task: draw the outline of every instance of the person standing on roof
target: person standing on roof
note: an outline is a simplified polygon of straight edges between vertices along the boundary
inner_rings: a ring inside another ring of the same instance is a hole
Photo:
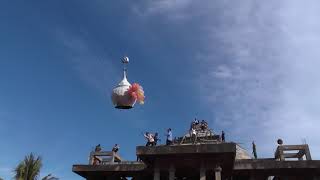
[[[173,137],[171,128],[170,127],[167,131],[166,137],[167,135],[166,144],[167,145],[172,145],[173,143]]]
[[[199,124],[199,120],[196,118],[195,117],[194,124],[197,125]]]
[[[92,164],[95,165],[99,165],[102,161],[102,159],[94,155],[93,156],[93,160]],[[95,148],[94,152],[97,153],[97,152],[101,152],[102,149],[100,144],[98,144]]]
[[[112,149],[113,152],[117,153],[119,150],[120,146],[117,144],[116,143]]]
[[[96,144],[95,151],[96,152],[100,152],[102,149],[100,144],[98,144],[97,146]]]
[[[253,140],[252,145],[253,152],[252,152],[254,156],[254,159],[257,159],[257,155],[256,146],[255,142]]]
[[[195,128],[192,128],[190,134],[191,132],[192,143],[195,144],[197,139],[197,133]]]
[[[158,133],[155,133],[154,138],[154,146],[156,146],[158,141],[162,141],[161,140],[160,138],[159,140]]]
[[[154,137],[151,133],[147,132],[144,134],[144,136],[147,140],[146,146],[154,146]]]
[[[200,124],[202,125],[200,126],[202,131],[205,131],[208,127],[207,122],[204,120],[202,120]]]
[[[225,142],[225,132],[223,131],[222,130],[221,137],[222,142]]]

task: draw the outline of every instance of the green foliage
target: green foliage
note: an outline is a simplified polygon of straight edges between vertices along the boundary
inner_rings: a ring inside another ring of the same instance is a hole
[[[39,157],[34,156],[33,153],[30,153],[30,155],[26,156],[24,160],[20,162],[16,168],[14,170],[15,175],[14,178],[16,180],[38,180],[39,175],[41,167],[42,167],[42,162],[41,157],[37,156]]]

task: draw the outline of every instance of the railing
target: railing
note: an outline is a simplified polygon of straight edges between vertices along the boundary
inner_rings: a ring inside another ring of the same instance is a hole
[[[279,145],[275,153],[275,158],[280,160],[281,161],[285,160],[287,158],[298,158],[298,160],[303,160],[303,156],[305,156],[306,160],[312,160],[309,148],[307,144],[302,144],[304,145]],[[294,152],[294,151],[298,151],[299,152]]]
[[[210,129],[205,129],[207,130],[196,130],[196,132],[195,137],[193,137],[191,132],[189,131],[186,135],[182,137],[177,139],[177,144],[184,144],[201,143],[217,143],[221,142],[221,138],[219,135],[215,135]],[[196,139],[193,139],[194,138]],[[196,142],[193,142],[194,141]]]
[[[109,163],[121,162],[122,160],[120,156],[116,153],[112,151],[106,151],[94,152],[93,150],[90,154],[89,159],[89,164],[92,165],[101,165]]]

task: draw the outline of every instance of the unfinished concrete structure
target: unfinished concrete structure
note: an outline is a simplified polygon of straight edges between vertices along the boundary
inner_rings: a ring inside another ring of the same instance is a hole
[[[98,165],[92,165],[92,157],[88,165],[73,165],[73,171],[88,180],[118,180],[131,178],[135,180],[228,180],[265,180],[269,179],[280,180],[295,180],[299,179],[308,180],[313,180],[320,179],[320,161],[316,160],[311,160],[311,157],[308,145],[279,145],[275,153],[275,157],[267,159],[252,159],[245,150],[235,143],[231,142],[222,142],[220,137],[207,128],[197,128],[197,132],[196,143],[192,139],[191,133],[176,139],[174,145],[166,146],[165,145],[145,147],[146,146],[136,146],[136,154],[139,161],[122,161],[120,157],[114,153],[100,152],[96,155],[110,155],[112,156]],[[286,158],[296,158],[296,160],[287,161]],[[286,151],[294,151],[299,151],[295,153],[286,153]],[[90,157],[96,156],[92,152]]]

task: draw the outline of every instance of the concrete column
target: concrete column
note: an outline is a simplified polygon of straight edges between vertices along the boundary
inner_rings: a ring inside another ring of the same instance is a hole
[[[221,180],[221,174],[222,168],[219,166],[218,166],[214,169],[215,173],[215,180]]]
[[[169,180],[174,180],[175,178],[175,168],[171,163],[169,170]]]
[[[94,151],[90,152],[89,159],[89,165],[93,165],[94,157],[93,156],[94,152],[92,152]]]
[[[282,148],[282,146],[279,150],[279,157],[280,161],[284,161],[285,159],[283,153],[284,155],[284,152]]]
[[[114,163],[115,161],[115,152],[112,151],[112,153],[111,162]]]
[[[154,180],[160,180],[160,169],[158,168],[154,168]]]
[[[200,170],[200,180],[206,180],[206,169],[203,167],[201,167]]]
[[[306,160],[312,160],[310,151],[308,145],[306,145],[305,156],[306,156]]]

